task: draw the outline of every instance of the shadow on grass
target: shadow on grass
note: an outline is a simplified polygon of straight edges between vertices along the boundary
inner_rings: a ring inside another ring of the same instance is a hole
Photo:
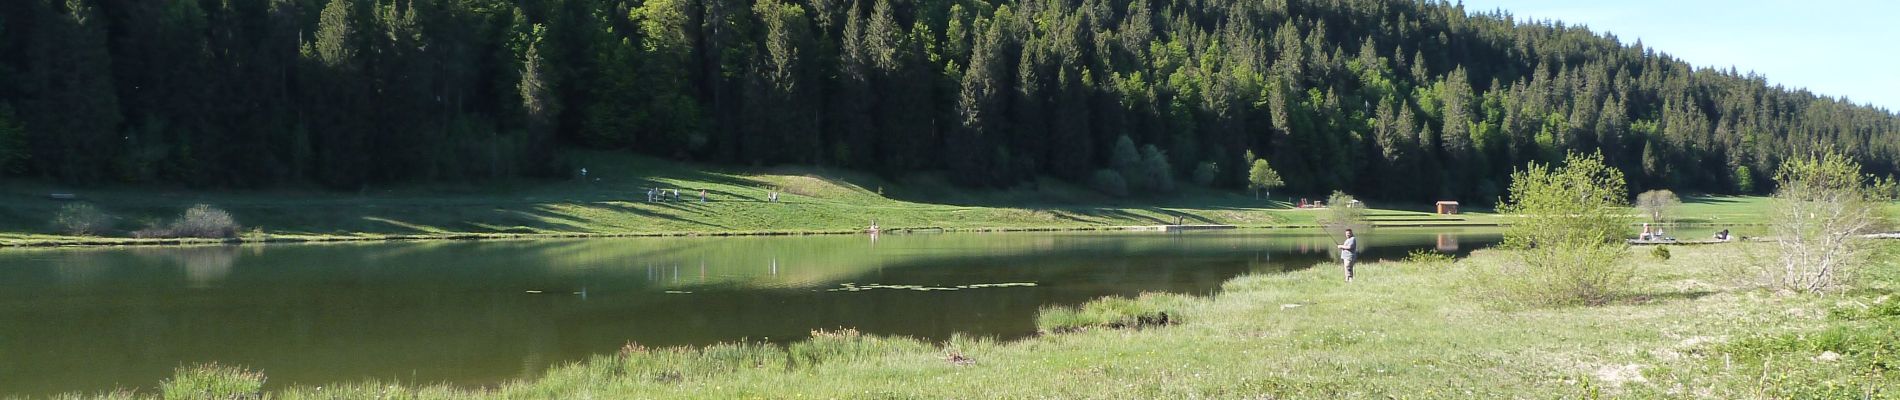
[[[1715,291],[1701,290],[1693,290],[1691,291],[1679,291],[1652,293],[1636,293],[1623,296],[1609,303],[1613,304],[1638,305],[1687,300],[1695,300],[1719,293]]]
[[[1684,204],[1725,204],[1742,203],[1744,202],[1735,196],[1688,196],[1680,198]]]

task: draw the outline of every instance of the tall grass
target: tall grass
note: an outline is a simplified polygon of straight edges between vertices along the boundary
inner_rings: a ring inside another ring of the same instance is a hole
[[[1045,333],[1063,333],[1080,331],[1095,328],[1135,328],[1166,325],[1181,322],[1182,308],[1193,300],[1189,297],[1177,294],[1155,293],[1144,293],[1135,298],[1117,297],[1107,297],[1091,301],[1079,306],[1047,306],[1039,311],[1037,319],[1038,331]]]
[[[191,399],[255,399],[264,398],[262,388],[267,378],[263,373],[242,368],[211,363],[181,367],[175,371],[172,378],[160,384],[160,391],[163,398],[168,400]]]
[[[1727,356],[1725,364],[1740,364],[1744,370],[1759,374],[1760,378],[1749,389],[1763,398],[1892,398],[1900,395],[1893,386],[1900,380],[1900,313],[1900,299],[1880,298],[1868,306],[1855,305],[1834,308],[1824,329],[1755,335],[1716,347]]]
[[[861,360],[891,354],[929,351],[932,347],[929,343],[905,337],[885,337],[870,335],[864,335],[854,329],[842,329],[831,331],[813,331],[810,339],[789,345],[786,350],[792,368],[812,368],[827,362],[847,362]]]

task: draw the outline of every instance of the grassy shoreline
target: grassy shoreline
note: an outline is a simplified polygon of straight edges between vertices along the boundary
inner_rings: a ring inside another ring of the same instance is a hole
[[[312,190],[237,191],[214,192],[166,188],[119,187],[77,190],[36,182],[12,182],[0,186],[0,247],[143,246],[364,241],[536,239],[610,237],[854,234],[875,222],[890,232],[910,229],[958,232],[1111,230],[1178,223],[1231,225],[1245,229],[1311,228],[1322,210],[1292,208],[1285,197],[1267,201],[1239,193],[1187,187],[1165,198],[1112,198],[1073,185],[1047,180],[1003,190],[959,190],[930,175],[893,181],[847,171],[812,168],[724,169],[609,153],[578,153],[576,159],[591,170],[589,179],[530,182],[498,182],[477,186],[412,185],[353,193]],[[163,222],[194,204],[207,204],[229,211],[242,227],[233,239],[155,239],[130,237],[133,230]],[[1427,212],[1429,205],[1373,203],[1368,217],[1379,227],[1502,226],[1510,220],[1479,207],[1467,207],[1464,214],[1446,217]],[[1759,197],[1688,197],[1677,214],[1683,224],[1746,225],[1762,223],[1768,201]],[[48,199],[47,193],[73,193],[113,216],[114,229],[100,237],[58,234],[50,222],[62,207],[76,201]],[[645,190],[656,187],[680,189],[681,201],[646,202]],[[698,202],[698,189],[707,191],[708,202]],[[780,202],[767,201],[772,191],[781,193]]]
[[[1114,230],[1126,227],[1177,224],[1216,224],[1252,228],[1311,226],[1320,210],[1294,209],[1285,201],[1257,199],[1240,193],[1187,187],[1164,198],[1113,198],[1063,182],[1044,180],[1010,189],[961,190],[944,183],[940,177],[920,176],[897,181],[846,171],[812,168],[725,169],[608,153],[578,153],[575,158],[591,172],[587,179],[527,182],[498,182],[477,186],[411,185],[352,193],[313,190],[203,191],[168,188],[115,187],[75,190],[37,182],[12,182],[0,186],[0,246],[68,246],[169,245],[387,240],[448,240],[655,236],[790,235],[860,233],[874,223],[889,231],[911,229],[960,231]],[[233,239],[145,239],[132,237],[132,231],[163,223],[195,204],[206,204],[228,211],[241,226]],[[1414,226],[1495,225],[1499,219],[1483,210],[1454,217],[1423,212],[1425,205],[1397,206],[1371,212],[1377,224]],[[88,203],[111,215],[112,229],[100,236],[62,235],[51,221],[63,206]],[[679,201],[647,202],[646,191],[653,188],[679,189]],[[73,193],[79,200],[53,200],[48,193]],[[775,203],[768,196],[775,191],[781,194]],[[698,200],[703,189],[708,201]]]
[[[631,343],[623,351],[547,371],[543,376],[482,388],[367,382],[270,391],[270,398],[942,398],[1510,398],[1536,392],[1538,397],[1729,398],[1900,398],[1900,348],[1889,340],[1900,328],[1900,260],[1900,245],[1892,244],[1856,290],[1822,296],[1777,294],[1734,280],[1734,266],[1771,249],[1764,243],[1679,247],[1674,258],[1662,261],[1633,249],[1626,259],[1637,271],[1634,289],[1606,306],[1506,310],[1464,290],[1470,269],[1513,260],[1514,253],[1485,249],[1463,260],[1386,262],[1364,264],[1358,283],[1342,283],[1333,267],[1233,278],[1211,297],[1158,294],[1100,300],[1077,308],[1044,310],[1041,336],[1010,342],[961,337],[938,343],[834,330],[788,346],[739,342],[698,348],[649,349]],[[175,388],[196,387],[214,394],[257,394],[261,387],[247,384],[246,372],[227,370],[184,372],[169,383]]]

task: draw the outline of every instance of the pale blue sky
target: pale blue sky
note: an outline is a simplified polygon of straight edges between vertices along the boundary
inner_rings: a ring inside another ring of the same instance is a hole
[[[1791,88],[1804,87],[1822,96],[1847,97],[1850,101],[1900,111],[1900,0],[1464,0],[1467,11],[1507,10],[1521,22],[1530,19],[1556,19],[1572,25],[1582,24],[1597,32],[1611,32],[1627,45],[1640,38],[1645,45],[1697,66],[1733,67],[1745,74],[1752,70],[1766,77],[1771,85],[1779,84]]]

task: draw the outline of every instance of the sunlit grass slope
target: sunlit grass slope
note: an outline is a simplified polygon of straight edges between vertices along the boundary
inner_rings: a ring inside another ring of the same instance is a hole
[[[1189,187],[1166,197],[1109,198],[1083,187],[1048,179],[1004,189],[974,190],[952,187],[940,177],[918,176],[897,182],[861,173],[809,167],[727,169],[610,153],[582,152],[573,154],[574,165],[588,169],[587,179],[497,182],[468,185],[409,185],[344,193],[318,190],[214,191],[135,187],[75,188],[28,182],[0,184],[0,244],[115,242],[128,231],[172,217],[194,204],[205,203],[230,211],[246,231],[281,239],[632,234],[793,233],[860,231],[874,222],[885,228],[1007,229],[1104,227],[1182,223],[1250,226],[1311,224],[1317,211],[1289,209],[1286,201],[1259,200],[1241,193]],[[117,233],[91,239],[60,237],[51,224],[52,216],[69,201],[49,199],[49,193],[72,193],[117,217]],[[1442,218],[1425,212],[1379,209],[1370,214],[1381,223],[1415,225],[1481,223],[1488,221],[1484,213]],[[646,202],[648,188],[679,189],[680,201]],[[778,203],[766,201],[773,189],[781,193]],[[707,202],[698,201],[701,189],[707,193]]]

